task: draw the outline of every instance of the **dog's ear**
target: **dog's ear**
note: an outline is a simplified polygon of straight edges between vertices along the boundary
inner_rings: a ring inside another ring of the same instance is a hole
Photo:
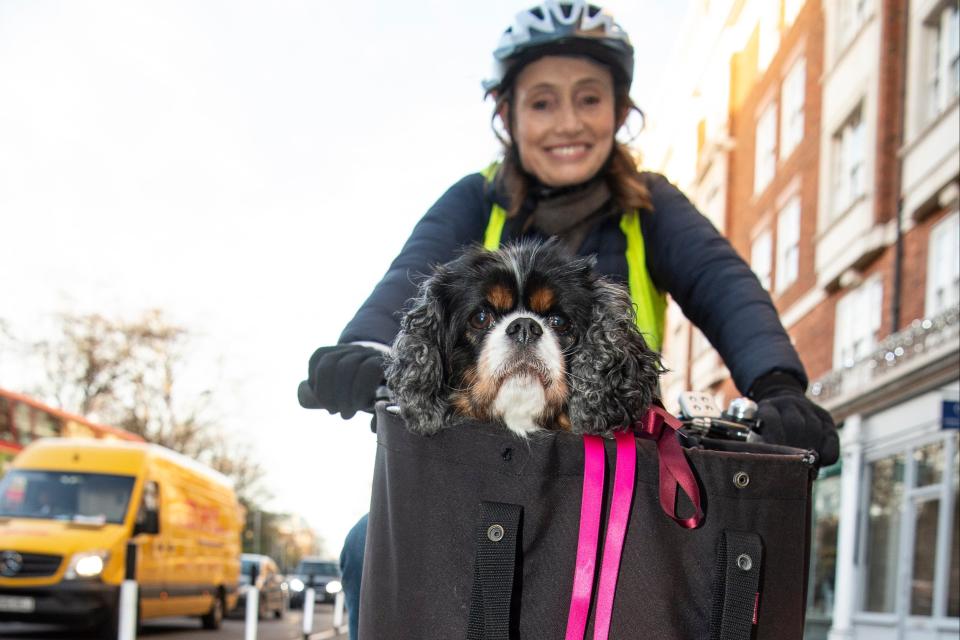
[[[386,379],[408,428],[415,432],[428,435],[435,433],[445,426],[449,417],[448,391],[446,384],[446,365],[443,353],[445,321],[439,295],[447,272],[441,268],[422,284],[412,307],[401,320],[401,329],[395,340],[391,353],[387,360]]]
[[[659,354],[649,349],[635,324],[635,309],[625,288],[598,277],[594,286],[594,300],[591,323],[584,335],[579,349],[573,353],[569,363],[573,389],[568,405],[571,424],[574,432],[601,434],[638,420],[658,395],[659,374],[663,371]]]

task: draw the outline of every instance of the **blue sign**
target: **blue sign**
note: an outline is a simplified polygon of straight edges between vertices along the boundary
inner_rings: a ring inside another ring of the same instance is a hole
[[[960,429],[960,401],[952,400],[945,400],[942,402],[941,421],[943,429]]]

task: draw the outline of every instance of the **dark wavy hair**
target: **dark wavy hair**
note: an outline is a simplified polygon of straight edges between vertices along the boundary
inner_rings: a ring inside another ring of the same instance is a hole
[[[491,121],[495,134],[503,145],[503,159],[497,174],[498,186],[509,199],[508,216],[515,216],[522,208],[535,178],[523,169],[517,147],[509,137],[505,138],[496,128],[495,121],[504,108],[507,114],[508,129],[514,129],[514,87],[512,83],[495,96],[494,110]],[[637,164],[631,151],[624,143],[614,140],[612,151],[601,171],[605,178],[618,208],[625,210],[632,209],[653,209],[646,181],[637,168]],[[628,88],[616,82],[615,87],[615,114],[618,122],[624,122],[631,111],[635,111],[643,117],[643,113],[630,97]]]

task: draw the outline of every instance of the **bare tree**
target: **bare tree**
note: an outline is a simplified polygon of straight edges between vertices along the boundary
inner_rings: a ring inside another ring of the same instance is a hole
[[[35,393],[56,405],[94,420],[122,428],[208,464],[233,479],[239,495],[250,505],[266,496],[259,484],[264,472],[246,446],[224,438],[216,418],[211,389],[184,390],[182,381],[189,352],[191,334],[184,328],[171,323],[160,310],[151,310],[132,320],[114,320],[98,315],[61,315],[62,337],[35,343],[32,348],[44,359],[46,371],[44,386]]]

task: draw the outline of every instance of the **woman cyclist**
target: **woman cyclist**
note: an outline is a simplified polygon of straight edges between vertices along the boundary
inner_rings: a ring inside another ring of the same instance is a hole
[[[807,375],[769,297],[749,267],[704,216],[664,176],[639,170],[629,149],[614,137],[635,106],[630,97],[635,53],[626,32],[601,8],[577,0],[570,2],[549,1],[518,14],[494,50],[496,73],[483,86],[494,102],[494,120],[501,125],[502,161],[455,183],[423,217],[381,281],[344,330],[337,345],[319,348],[310,359],[308,379],[300,388],[300,404],[351,417],[359,410],[371,407],[383,377],[382,357],[399,329],[399,312],[416,292],[416,277],[428,273],[432,265],[448,261],[465,245],[481,242],[489,248],[523,237],[558,237],[574,254],[595,256],[598,271],[629,286],[638,311],[638,323],[653,348],[662,346],[666,294],[670,294],[721,355],[739,390],[758,402],[765,440],[819,451],[821,464],[833,464],[840,453],[835,427],[829,414],[806,398]],[[342,556],[343,578],[351,624],[351,638],[355,638],[363,541],[367,532],[365,518],[349,533]]]

